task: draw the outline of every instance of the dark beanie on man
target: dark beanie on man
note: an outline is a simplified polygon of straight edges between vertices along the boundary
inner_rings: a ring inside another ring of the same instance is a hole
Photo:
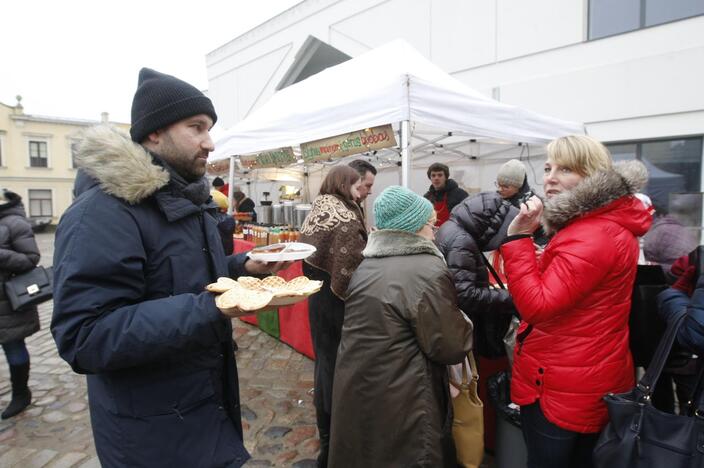
[[[211,100],[195,87],[175,77],[147,68],[142,68],[139,74],[138,87],[133,99],[131,114],[131,125],[130,134],[133,141],[140,143],[151,133],[178,121],[199,114],[205,114],[211,117],[214,123],[218,120]]]

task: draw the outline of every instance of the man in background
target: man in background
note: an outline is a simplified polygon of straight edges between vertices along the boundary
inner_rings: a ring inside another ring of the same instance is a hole
[[[361,185],[359,188],[360,197],[357,201],[365,217],[365,225],[366,223],[366,211],[364,208],[364,203],[366,199],[372,192],[372,188],[375,181],[375,177],[377,173],[377,169],[369,162],[361,159],[350,161],[348,165],[359,173],[361,180]]]
[[[449,169],[447,165],[440,163],[434,163],[427,169],[427,176],[431,183],[428,191],[424,196],[433,203],[437,216],[436,226],[439,227],[449,219],[450,213],[455,206],[461,202],[468,196],[467,192],[460,188],[454,180],[449,178]]]

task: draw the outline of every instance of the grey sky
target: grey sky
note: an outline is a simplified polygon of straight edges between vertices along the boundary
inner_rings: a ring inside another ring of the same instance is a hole
[[[99,0],[11,0],[3,3],[0,42],[2,47],[0,79],[0,102],[14,106],[16,94],[22,94],[25,113],[99,120],[101,111],[109,111],[111,120],[129,123],[131,100],[136,86],[138,71],[144,66],[177,76],[202,89],[207,88],[205,54],[297,3],[301,0],[196,0],[124,0],[120,2]]]

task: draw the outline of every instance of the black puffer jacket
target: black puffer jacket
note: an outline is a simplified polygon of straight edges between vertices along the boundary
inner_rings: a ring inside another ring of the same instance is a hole
[[[505,355],[502,340],[515,309],[508,291],[490,288],[488,272],[482,259],[481,252],[495,249],[505,235],[506,228],[518,211],[495,192],[485,192],[466,199],[452,211],[450,218],[441,228],[436,236],[436,243],[447,261],[448,267],[453,276],[458,296],[458,304],[474,323],[475,335],[475,349],[484,357],[499,357]]]
[[[16,273],[22,273],[30,270],[38,264],[40,255],[31,227],[26,217],[25,211],[20,196],[12,192],[5,192],[6,203],[0,206],[0,343],[4,344],[10,342],[22,339],[39,330],[39,320],[36,307],[28,308],[18,312],[13,312],[4,292],[4,282]]]

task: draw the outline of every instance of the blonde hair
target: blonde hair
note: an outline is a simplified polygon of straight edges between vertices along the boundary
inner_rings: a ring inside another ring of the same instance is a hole
[[[599,171],[609,170],[612,166],[612,158],[607,148],[600,142],[588,136],[582,135],[570,135],[555,139],[547,145],[547,158],[560,165],[568,168],[585,177],[590,176]]]

